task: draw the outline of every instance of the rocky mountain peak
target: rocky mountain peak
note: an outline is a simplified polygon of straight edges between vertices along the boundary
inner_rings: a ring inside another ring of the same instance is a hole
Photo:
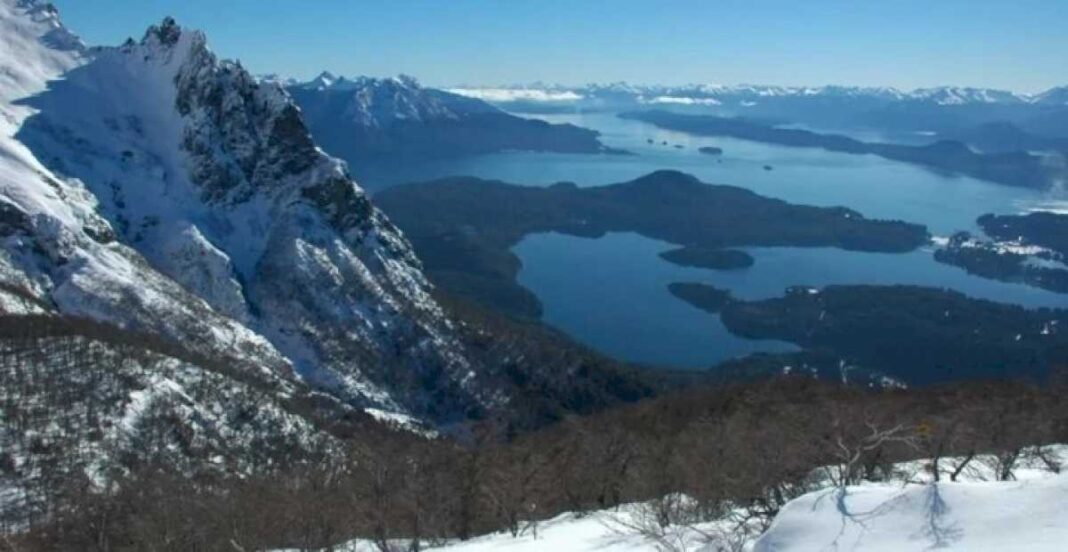
[[[148,28],[142,40],[142,44],[150,44],[154,43],[166,46],[173,46],[177,43],[182,32],[182,30],[173,17],[167,16],[157,25],[153,25]]]
[[[59,186],[71,189],[42,209],[64,209],[72,197],[84,198],[85,208],[100,219],[98,236],[115,236],[110,247],[124,249],[123,262],[106,256],[104,245],[82,230],[88,217],[56,219],[54,236],[37,249],[63,253],[13,269],[44,270],[42,289],[63,288],[59,309],[128,326],[135,316],[136,326],[179,341],[233,349],[217,340],[238,330],[248,343],[239,348],[265,348],[265,370],[284,370],[291,365],[305,381],[347,403],[442,420],[486,405],[452,325],[432,298],[429,285],[407,241],[349,176],[344,163],[323,153],[310,136],[299,109],[277,82],[259,82],[238,63],[217,59],[202,33],[182,28],[169,17],[147,31],[142,42],[94,50],[92,56],[21,101],[33,110],[15,136]],[[58,266],[85,266],[91,275]],[[38,44],[45,58],[50,52],[48,44]],[[13,183],[16,195],[25,183]]]

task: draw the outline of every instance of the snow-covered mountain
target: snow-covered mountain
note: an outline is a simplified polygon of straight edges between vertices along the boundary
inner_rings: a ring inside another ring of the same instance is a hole
[[[5,408],[0,433],[0,517],[30,515],[52,489],[109,468],[124,454],[139,450],[138,440],[151,419],[170,419],[170,436],[185,438],[187,463],[199,455],[200,468],[218,460],[220,470],[254,458],[251,448],[267,453],[270,441],[298,455],[304,445],[330,438],[312,428],[310,421],[283,406],[310,391],[292,374],[291,363],[267,339],[225,315],[155,268],[135,249],[121,242],[111,223],[98,212],[99,201],[85,184],[52,171],[32,149],[15,137],[39,111],[21,100],[45,92],[49,81],[92,62],[94,54],[60,24],[55,8],[43,2],[0,0],[0,287],[0,400]],[[149,345],[144,336],[65,317],[59,313],[88,316],[136,330],[158,332],[185,344],[170,351]],[[86,142],[84,154],[92,156],[97,146]]]
[[[290,96],[277,84],[260,84],[238,64],[216,59],[200,32],[185,30],[169,19],[149,29],[140,42],[130,41],[120,47],[87,49],[62,26],[53,7],[37,1],[3,0],[0,17],[7,55],[2,59],[4,124],[0,165],[0,196],[6,221],[0,268],[6,282],[26,288],[64,313],[88,317],[167,337],[203,353],[239,358],[280,378],[292,373],[350,403],[447,421],[487,405],[450,323],[430,295],[430,288],[406,240],[348,176],[344,163],[325,154],[312,141]]]
[[[455,93],[483,99],[510,111],[534,113],[584,111],[627,111],[657,107],[680,111],[766,119],[827,129],[866,129],[889,132],[959,134],[980,126],[995,123],[1010,123],[1027,132],[1053,138],[1068,136],[1064,123],[1068,120],[1068,96],[1062,87],[1034,95],[994,89],[951,86],[932,87],[906,91],[889,87],[736,85],[700,84],[677,85],[590,84],[582,87],[538,84],[494,87],[462,86],[449,89]]]
[[[896,88],[834,85],[812,86],[789,86],[748,84],[728,85],[701,83],[677,85],[635,84],[617,82],[613,83],[593,83],[582,86],[572,86],[539,83],[492,86],[461,85],[447,89],[457,94],[495,101],[524,100],[565,101],[611,95],[627,95],[646,98],[662,96],[681,96],[693,98],[715,98],[719,99],[809,97],[814,96],[868,98],[905,101],[925,101],[945,105],[956,105],[974,103],[1033,103],[1043,101],[1065,87],[1055,88],[1036,94],[1024,94],[1000,89],[951,86],[920,88],[909,91]]]
[[[1034,103],[1038,104],[1056,106],[1068,106],[1068,86],[1062,86],[1053,88],[1035,96],[1033,99]]]
[[[598,140],[598,132],[564,124],[554,124],[510,115],[482,100],[422,86],[414,78],[403,75],[395,78],[343,77],[325,71],[311,81],[300,83],[286,82],[286,88],[300,108],[313,136],[330,153],[341,157],[355,166],[385,157],[441,157],[513,150],[555,151],[577,153],[596,153],[607,150]]]
[[[334,93],[345,97],[346,108],[340,115],[366,126],[386,127],[399,121],[428,122],[436,120],[456,120],[468,115],[480,113],[500,113],[500,110],[484,102],[430,88],[425,88],[413,77],[405,75],[389,78],[358,77],[351,79],[325,71],[308,82],[287,85],[299,102],[305,95],[310,96],[314,93]]]

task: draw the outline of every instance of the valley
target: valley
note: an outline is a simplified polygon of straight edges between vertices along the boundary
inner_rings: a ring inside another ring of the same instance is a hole
[[[681,245],[690,244],[704,247],[769,246],[836,247],[848,250],[906,252],[925,244],[928,236],[924,227],[897,221],[866,220],[860,213],[844,208],[820,208],[790,204],[760,196],[741,188],[708,185],[682,173],[662,170],[623,184],[582,188],[568,182],[543,188],[520,186],[471,178],[457,178],[391,188],[378,194],[375,199],[413,242],[429,273],[441,285],[519,315],[538,316],[537,302],[513,282],[520,263],[509,250],[526,235],[552,231],[593,238],[609,233],[629,231]]]

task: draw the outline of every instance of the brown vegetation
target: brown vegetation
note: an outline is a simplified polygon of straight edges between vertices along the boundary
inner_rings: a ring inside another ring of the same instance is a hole
[[[394,550],[402,538],[411,551],[437,539],[466,537],[504,528],[516,534],[559,512],[602,509],[633,501],[655,499],[662,507],[649,510],[651,523],[663,525],[695,517],[717,517],[729,508],[747,512],[739,522],[766,524],[788,500],[812,489],[811,470],[820,466],[836,466],[830,473],[841,485],[887,477],[890,464],[912,458],[972,458],[981,453],[997,455],[999,477],[1011,478],[1015,462],[1033,446],[1068,439],[1068,407],[1061,399],[1064,389],[1044,389],[1004,382],[969,383],[921,390],[866,391],[797,377],[700,389],[671,395],[585,417],[572,417],[548,429],[507,439],[501,428],[487,423],[459,445],[456,440],[385,439],[349,441],[344,453],[280,463],[243,478],[183,476],[164,466],[147,463],[107,483],[104,493],[81,489],[59,495],[54,517],[20,537],[19,544],[29,549],[135,550],[252,550],[284,546],[306,549],[328,546],[356,536],[371,539],[383,550]],[[684,502],[670,498],[681,493],[692,499]]]

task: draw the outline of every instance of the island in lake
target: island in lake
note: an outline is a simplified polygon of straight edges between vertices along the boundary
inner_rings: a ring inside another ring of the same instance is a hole
[[[925,226],[898,221],[871,220],[848,208],[798,205],[760,195],[742,188],[704,183],[690,175],[674,171],[658,171],[632,181],[612,185],[581,188],[570,182],[542,188],[515,185],[469,177],[458,177],[393,187],[376,195],[376,202],[410,239],[430,278],[441,288],[521,316],[540,317],[540,304],[535,296],[515,281],[521,262],[510,249],[529,233],[556,232],[595,238],[610,232],[631,232],[681,246],[688,252],[674,254],[689,262],[706,262],[711,251],[747,246],[782,246],[835,247],[852,250],[884,252],[907,252],[929,242]],[[737,252],[711,254],[736,265],[746,262]]]
[[[749,338],[786,340],[811,351],[828,351],[852,364],[890,375],[910,385],[919,385],[955,380],[964,376],[978,378],[1045,379],[1052,367],[1063,366],[1068,360],[1068,333],[1060,330],[1068,316],[1068,310],[1033,309],[970,298],[956,291],[910,286],[829,286],[822,289],[803,287],[792,288],[782,297],[757,301],[727,301],[721,308],[721,320],[732,333]]]
[[[935,254],[935,260],[960,267],[972,274],[1001,281],[1016,282],[1060,293],[1068,293],[1068,267],[1065,263],[1068,253],[1068,215],[1044,212],[1035,212],[1024,215],[984,215],[976,221],[990,239],[982,239],[965,232],[954,233]]]
[[[669,292],[676,297],[696,307],[711,313],[718,313],[731,299],[730,292],[707,284],[688,282],[676,282],[668,285]]]
[[[731,270],[747,268],[754,264],[753,257],[744,251],[733,249],[712,248],[699,246],[689,246],[662,252],[659,257],[678,265],[683,266],[721,270]]]
[[[959,174],[1006,185],[1043,189],[1049,188],[1054,182],[1065,177],[1066,168],[1048,162],[1044,156],[1022,151],[987,153],[975,152],[962,142],[945,140],[921,146],[864,142],[844,135],[823,134],[801,129],[780,128],[766,122],[708,115],[683,114],[659,110],[621,113],[620,117],[649,123],[661,128],[704,136],[723,136],[792,147],[821,148],[829,151],[854,154],[874,154],[888,159],[916,164],[951,173]],[[765,165],[765,170],[771,170],[771,165]]]

